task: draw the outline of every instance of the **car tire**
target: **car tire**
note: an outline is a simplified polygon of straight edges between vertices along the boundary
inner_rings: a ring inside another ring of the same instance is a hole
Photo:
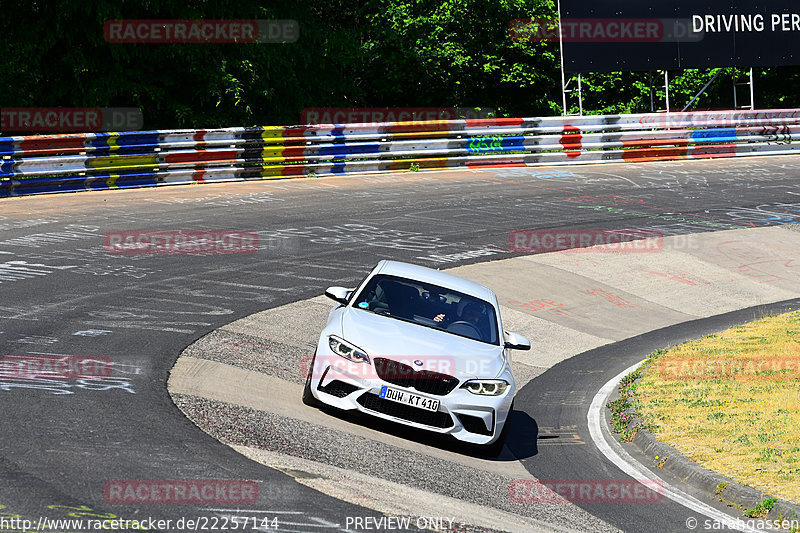
[[[514,406],[513,399],[502,431],[497,440],[490,444],[479,447],[482,454],[492,458],[498,457],[502,452],[508,436]]]
[[[308,371],[302,395],[302,401],[305,405],[313,407],[318,407],[320,403],[313,395],[311,388],[311,383],[313,371],[315,363],[316,354],[313,355]]]

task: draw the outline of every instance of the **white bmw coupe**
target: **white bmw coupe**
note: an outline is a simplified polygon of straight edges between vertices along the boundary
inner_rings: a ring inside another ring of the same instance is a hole
[[[332,286],[324,293],[339,304],[330,313],[308,372],[302,399],[308,405],[326,404],[344,410],[354,410],[409,426],[451,436],[466,443],[479,446],[487,455],[496,456],[502,449],[508,430],[515,389],[510,363],[510,349],[529,350],[530,342],[519,335],[503,331],[497,298],[491,289],[477,283],[433,269],[384,259],[379,263],[355,290]]]

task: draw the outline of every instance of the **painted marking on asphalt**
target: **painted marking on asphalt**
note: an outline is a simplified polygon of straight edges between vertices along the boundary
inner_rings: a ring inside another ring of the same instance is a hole
[[[231,286],[243,288],[250,288],[254,289],[276,291],[285,292],[289,292],[293,290],[293,288],[281,288],[268,286],[248,284],[229,282],[219,280],[207,279],[201,280],[205,283],[211,283],[219,285]]]
[[[581,445],[585,444],[576,430],[576,425],[569,426],[549,427],[539,427],[536,446],[549,445]]]
[[[8,261],[4,263],[0,263],[0,283],[24,280],[33,278],[37,276],[43,276],[48,275],[60,270],[66,270],[76,268],[77,265],[57,266],[38,263],[29,263],[25,261]]]
[[[59,341],[59,339],[54,337],[45,336],[29,335],[30,336],[25,336],[11,342],[23,344],[48,345],[53,344]]]
[[[85,330],[77,331],[72,334],[74,336],[95,337],[104,335],[113,332],[109,330],[101,330],[91,329],[89,330]]]
[[[584,405],[588,398],[586,393],[579,391],[546,391],[542,394],[538,403],[541,405],[579,406]],[[576,426],[565,426],[574,428]]]
[[[611,433],[602,411],[609,396],[624,376],[628,375],[641,365],[643,361],[633,365],[610,380],[596,394],[590,406],[587,416],[590,435],[597,448],[613,463],[621,470],[633,478],[639,480],[650,479],[662,484],[664,496],[731,529],[739,531],[756,532],[757,530],[745,527],[742,523],[729,515],[717,510],[686,493],[670,485],[636,460],[615,441],[608,442],[604,435]]]

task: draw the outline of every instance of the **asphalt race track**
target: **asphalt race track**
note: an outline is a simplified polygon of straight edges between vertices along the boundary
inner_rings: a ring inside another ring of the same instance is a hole
[[[380,513],[324,495],[296,482],[292,477],[255,463],[205,434],[185,418],[166,392],[167,373],[185,347],[217,328],[258,311],[317,296],[329,285],[353,285],[381,258],[401,259],[438,268],[511,257],[508,234],[519,229],[572,227],[595,228],[648,228],[669,235],[790,224],[800,220],[800,162],[794,157],[732,160],[395,174],[101,192],[5,199],[0,201],[0,356],[70,355],[109,358],[112,375],[92,380],[0,378],[0,516],[24,518],[36,525],[40,518],[109,518],[173,520],[221,515],[206,505],[113,504],[105,500],[104,487],[115,480],[258,480],[259,502],[246,513],[278,519],[282,531],[341,531],[350,517],[378,517]],[[259,232],[259,250],[253,254],[109,254],[103,247],[105,233],[126,230],[235,230]],[[679,531],[687,512],[674,503],[635,510],[585,509],[612,525],[630,531],[649,530],[658,522]],[[537,463],[535,451],[519,449],[523,436],[511,434],[509,447],[535,477],[548,478],[591,468],[592,461],[565,455],[547,464]],[[725,320],[663,332],[628,347],[632,354],[725,324]],[[552,410],[536,405],[538,379],[520,391],[516,407],[541,426],[552,425]],[[580,366],[603,357],[603,351],[567,363]],[[588,377],[581,384],[588,394],[603,385]],[[541,387],[560,388],[557,378]],[[152,526],[149,531],[186,529]]]
[[[585,421],[589,402],[610,376],[615,375],[650,353],[662,347],[676,344],[747,322],[763,313],[778,313],[796,310],[800,307],[800,299],[789,302],[752,308],[680,324],[588,351],[565,361],[544,374],[517,396],[517,402],[526,406],[526,415],[535,421],[534,429],[539,426],[557,427],[578,421],[575,431],[580,438],[590,441]],[[618,471],[594,446],[589,451],[583,446],[562,446],[557,449],[561,457],[556,461],[539,460],[529,452],[523,457],[521,448],[530,441],[523,432],[517,432],[507,445],[537,479],[619,479]],[[698,514],[664,498],[656,504],[629,503],[615,504],[576,501],[577,506],[625,531],[643,531],[648,523],[659,524],[658,531],[688,531],[686,520]],[[685,490],[708,505],[724,511],[726,506],[684,485]],[[650,462],[634,447],[627,444],[626,449],[643,464]],[[670,484],[681,485],[680,480],[663,470],[659,476]],[[553,402],[553,398],[563,398],[567,390],[572,401]],[[542,398],[552,399],[543,402]]]

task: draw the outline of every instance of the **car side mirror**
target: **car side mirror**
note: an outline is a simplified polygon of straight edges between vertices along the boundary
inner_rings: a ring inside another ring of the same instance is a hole
[[[335,301],[341,304],[346,305],[349,297],[353,290],[342,287],[336,287],[330,287],[325,290],[325,295]]]
[[[505,332],[505,348],[517,350],[531,350],[531,345],[530,341],[526,338],[522,336],[512,332]]]

